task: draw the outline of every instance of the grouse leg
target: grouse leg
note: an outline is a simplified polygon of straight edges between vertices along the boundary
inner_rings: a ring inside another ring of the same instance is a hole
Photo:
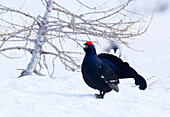
[[[100,94],[95,94],[96,98],[99,99],[103,99],[105,94],[105,92],[104,91],[100,91]]]

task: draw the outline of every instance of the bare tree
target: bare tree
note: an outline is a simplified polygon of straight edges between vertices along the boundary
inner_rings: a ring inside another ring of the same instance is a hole
[[[121,3],[113,8],[107,8],[101,10],[101,6],[93,7],[89,6],[85,4],[79,0],[76,0],[79,4],[83,10],[83,12],[74,13],[68,10],[63,6],[59,4],[53,0],[41,0],[44,5],[46,9],[43,17],[41,16],[35,17],[28,13],[26,13],[20,10],[14,9],[1,5],[0,6],[0,15],[1,27],[3,28],[3,32],[0,33],[1,40],[0,47],[0,54],[1,54],[7,57],[4,53],[8,50],[24,50],[25,52],[29,52],[32,56],[27,68],[22,70],[21,76],[32,74],[33,72],[39,75],[43,75],[40,72],[43,65],[48,71],[48,66],[46,60],[46,55],[53,55],[54,59],[52,62],[54,68],[54,61],[56,57],[60,58],[61,62],[65,65],[66,69],[74,71],[80,68],[79,61],[73,57],[73,54],[82,54],[82,53],[68,48],[66,42],[73,45],[77,45],[77,48],[81,47],[81,44],[87,40],[91,40],[97,44],[99,39],[104,39],[113,41],[116,43],[120,43],[130,47],[127,40],[141,35],[146,32],[148,27],[150,23],[146,16],[131,11],[125,8],[132,2],[132,0],[128,0],[124,3]],[[31,22],[24,25],[13,21],[12,19],[7,19],[3,16],[9,13],[18,16],[22,17],[22,19],[27,18]],[[13,45],[7,44],[9,43],[14,43]],[[20,43],[17,47],[17,43]]]

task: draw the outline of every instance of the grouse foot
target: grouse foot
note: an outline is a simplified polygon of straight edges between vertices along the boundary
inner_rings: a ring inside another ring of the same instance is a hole
[[[104,97],[104,96],[99,94],[95,94],[95,97],[98,99],[103,99]]]
[[[103,99],[105,94],[105,92],[104,91],[100,91],[100,94],[95,94],[96,98],[99,99]]]

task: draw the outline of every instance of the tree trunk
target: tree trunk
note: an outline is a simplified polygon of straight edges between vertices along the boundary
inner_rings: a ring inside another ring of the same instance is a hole
[[[36,69],[36,66],[39,58],[40,56],[40,51],[42,47],[41,44],[43,33],[45,29],[45,25],[46,25],[49,14],[51,12],[53,0],[49,0],[46,11],[44,15],[43,19],[39,28],[37,39],[35,44],[35,48],[32,53],[32,57],[30,62],[27,66],[27,69],[22,71],[21,75],[19,76],[22,77],[27,75],[31,75]]]

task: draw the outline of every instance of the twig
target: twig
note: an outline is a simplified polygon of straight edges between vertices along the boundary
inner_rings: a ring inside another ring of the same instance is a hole
[[[4,51],[13,50],[17,49],[20,50],[24,50],[29,52],[32,53],[33,49],[28,48],[24,47],[20,47],[19,46],[15,47],[11,47],[2,49],[0,49],[0,53]]]
[[[0,9],[3,10],[13,12],[18,13],[30,18],[34,19],[37,23],[39,26],[40,24],[41,23],[37,20],[38,19],[34,17],[27,13],[22,12],[19,10],[14,9],[7,7],[4,6],[0,4]]]

